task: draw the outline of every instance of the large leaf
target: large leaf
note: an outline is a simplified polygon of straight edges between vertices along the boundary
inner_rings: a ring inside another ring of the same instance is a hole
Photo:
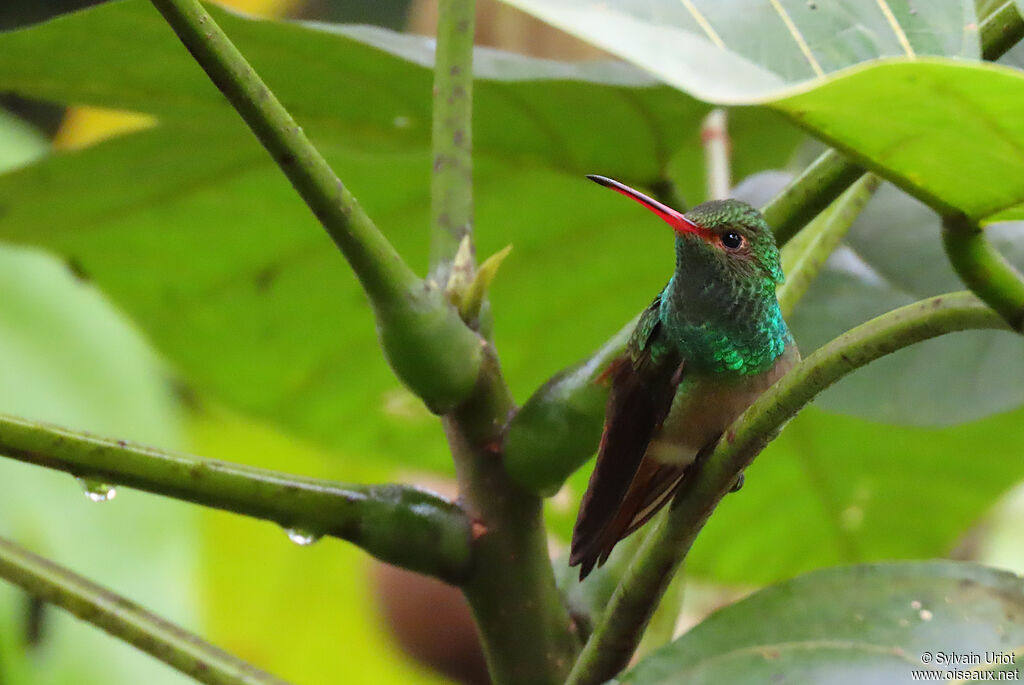
[[[967,64],[938,60],[920,60],[916,62],[889,62],[853,69],[819,87],[772,103],[825,140],[829,141],[938,209],[956,209],[980,220],[997,221],[1024,219],[1024,120],[1018,115],[1024,105],[1024,73],[1016,69],[992,64]]]
[[[826,569],[760,591],[742,601],[718,611],[681,638],[648,656],[620,680],[625,685],[648,685],[676,683],[755,683],[788,682],[827,685],[874,683],[883,685],[925,680],[981,680],[1000,671],[1016,672],[1016,657],[1024,640],[1024,586],[1018,576],[972,564],[948,562],[927,562]],[[961,675],[949,671],[974,672]]]
[[[957,62],[943,57],[978,58],[977,27],[973,0],[848,2],[805,2],[801,0],[640,0],[612,5],[594,0],[505,0],[641,66],[665,81],[703,100],[720,103],[762,103],[778,109],[827,142],[833,144],[937,208],[962,211],[979,220],[1024,219],[1024,123],[1018,114],[1024,106],[1024,73],[992,65]]]
[[[631,0],[609,3],[596,0],[504,0],[564,30],[640,66],[666,82],[706,100],[724,104],[761,102],[778,97],[797,86],[814,84],[837,71],[872,59],[926,55],[976,58],[980,55],[973,0],[934,0],[924,3],[902,0],[809,2],[805,0]]]
[[[0,182],[0,237],[38,244],[63,254],[76,271],[102,287],[134,318],[159,348],[203,391],[351,455],[394,458],[424,466],[448,468],[437,424],[394,382],[376,347],[370,312],[345,263],[277,170],[147,2],[114,3],[1,37],[0,86],[38,97],[156,112],[163,125],[9,175]],[[697,122],[707,108],[618,64],[575,66],[482,51],[477,61],[483,75],[475,90],[478,251],[485,255],[511,242],[517,246],[491,291],[499,344],[508,375],[521,397],[559,367],[586,354],[661,287],[671,268],[670,234],[578,175],[588,170],[650,181],[663,177],[667,166],[689,172],[679,178],[690,196],[700,197],[699,154]],[[427,41],[368,29],[331,29],[252,21],[218,12],[219,20],[282,98],[402,253],[418,268],[426,264],[430,155],[428,141],[430,70],[363,43],[383,44],[422,63]],[[774,116],[755,112],[735,116],[738,166],[749,171],[784,162],[799,137]],[[764,144],[742,144],[767,132]],[[660,267],[652,268],[651,255],[661,255]]]

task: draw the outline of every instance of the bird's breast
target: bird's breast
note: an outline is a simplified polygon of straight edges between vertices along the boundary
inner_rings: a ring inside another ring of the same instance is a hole
[[[769,370],[760,374],[724,378],[719,374],[694,374],[685,376],[676,393],[669,413],[648,449],[646,455],[662,463],[685,464],[692,462],[698,452],[715,439],[767,389],[798,361],[799,355],[794,345],[790,344]]]

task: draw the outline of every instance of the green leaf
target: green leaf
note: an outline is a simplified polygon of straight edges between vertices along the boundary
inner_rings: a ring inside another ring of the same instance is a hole
[[[377,349],[370,312],[347,266],[281,175],[147,2],[121,2],[103,6],[0,37],[0,87],[36,97],[134,109],[158,114],[162,126],[46,161],[0,179],[0,237],[46,247],[60,254],[114,299],[197,389],[351,457],[396,460],[426,468],[451,469],[437,423],[395,382]],[[514,242],[516,250],[489,291],[504,370],[521,398],[556,370],[586,355],[661,288],[671,271],[671,234],[583,179],[581,173],[599,171],[644,184],[673,174],[689,197],[700,198],[699,122],[707,107],[620,64],[569,65],[481,50],[477,63],[484,77],[474,86],[477,249],[486,255]],[[248,20],[220,12],[217,19],[289,107],[364,206],[411,264],[425,267],[428,219],[430,70],[368,45],[368,41],[425,63],[429,40],[362,28],[331,28]],[[737,174],[784,164],[800,136],[770,112],[738,112],[734,118]],[[548,296],[557,277],[559,297]]]
[[[1018,114],[1024,106],[1024,75],[1017,70],[942,58],[979,58],[975,9],[972,0],[857,2],[718,0],[657,0],[620,7],[592,0],[505,0],[640,66],[701,100],[719,103],[759,103],[779,110],[812,133],[942,211],[961,211],[978,220],[1001,221],[1024,218],[1024,122]]]
[[[824,140],[835,145],[937,209],[944,211],[959,210],[978,220],[993,221],[1024,219],[1024,122],[1018,114],[1024,104],[1024,72],[993,64],[969,64],[924,58],[915,62],[888,62],[850,70],[819,87],[771,103]]]
[[[937,561],[825,569],[763,590],[717,612],[682,637],[647,657],[622,678],[623,685],[746,683],[794,682],[827,685],[853,683],[901,684],[924,678],[911,675],[922,670],[939,670],[937,680],[982,679],[988,671],[1017,671],[1013,662],[1024,639],[1024,596],[1020,577],[974,564]],[[943,671],[975,671],[973,678]]]
[[[817,85],[825,77],[853,65],[880,58],[932,55],[977,59],[980,55],[973,0],[930,0],[926,3],[892,0],[886,2],[781,0],[767,2],[760,0],[650,0],[612,4],[598,0],[504,0],[509,3],[641,67],[665,81],[701,99],[723,104],[761,102],[773,99],[796,87]]]

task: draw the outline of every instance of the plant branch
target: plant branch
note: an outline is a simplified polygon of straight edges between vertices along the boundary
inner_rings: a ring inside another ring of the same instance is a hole
[[[210,685],[288,685],[284,681],[264,672],[118,595],[5,539],[0,538],[0,577],[22,588],[31,595],[62,608],[81,619],[132,645],[198,681]]]
[[[348,260],[366,292],[377,315],[379,337],[386,356],[397,376],[437,414],[451,410],[473,390],[482,359],[478,336],[466,327],[444,296],[444,284],[425,283],[415,276],[291,117],[198,0],[151,0],[202,68],[256,135]]]
[[[386,562],[456,583],[466,578],[470,564],[470,526],[460,507],[427,491],[400,485],[346,485],[331,481],[301,477],[168,452],[11,417],[0,417],[0,454],[22,461],[69,473],[77,477],[124,486],[274,522],[285,528],[347,540]]]
[[[455,463],[461,501],[473,519],[474,535],[472,574],[462,586],[474,615],[487,658],[491,679],[498,685],[526,683],[561,685],[580,646],[568,613],[556,586],[548,551],[540,498],[511,480],[503,464],[501,439],[504,426],[515,406],[490,347],[477,389],[466,403],[443,420]]]
[[[1024,37],[1024,22],[1013,0],[1008,0],[994,9],[988,16],[981,18],[979,25],[979,34],[982,47],[982,55],[985,60],[995,61],[1004,54]]]
[[[814,352],[765,393],[733,424],[713,454],[686,479],[667,513],[647,537],[612,598],[593,635],[586,644],[567,682],[574,685],[603,683],[626,666],[662,593],[712,511],[733,486],[737,477],[793,417],[820,392],[860,366],[912,344],[947,333],[969,329],[1006,329],[1005,322],[970,292],[957,292],[926,299],[887,313],[845,333]]]
[[[783,261],[787,280],[778,288],[777,297],[784,317],[788,317],[816,277],[829,256],[833,252],[880,185],[880,178],[870,173],[863,175],[831,205],[817,217],[789,243],[783,251]]]
[[[450,265],[465,235],[472,239],[473,206],[472,201],[472,70],[475,0],[440,0],[434,72],[432,141],[433,151],[433,166],[431,196],[432,227],[430,257],[431,271],[440,283],[447,283]]]
[[[965,284],[980,298],[998,312],[1015,331],[1024,333],[1024,276],[1003,258],[986,239],[982,228],[963,214],[956,214],[943,217],[943,239],[947,255],[952,265]]]
[[[777,195],[760,209],[766,221],[774,230],[780,248],[809,222],[827,207],[859,178],[865,170],[849,160],[832,148],[821,155]]]

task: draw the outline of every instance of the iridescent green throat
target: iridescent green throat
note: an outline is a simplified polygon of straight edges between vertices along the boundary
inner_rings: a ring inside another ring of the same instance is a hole
[[[660,317],[669,337],[675,344],[691,370],[728,376],[745,376],[769,370],[793,338],[782,316],[775,294],[776,282],[769,276],[738,278],[732,273],[723,273],[721,265],[698,260],[695,265],[690,254],[684,271],[679,267],[663,292]]]

